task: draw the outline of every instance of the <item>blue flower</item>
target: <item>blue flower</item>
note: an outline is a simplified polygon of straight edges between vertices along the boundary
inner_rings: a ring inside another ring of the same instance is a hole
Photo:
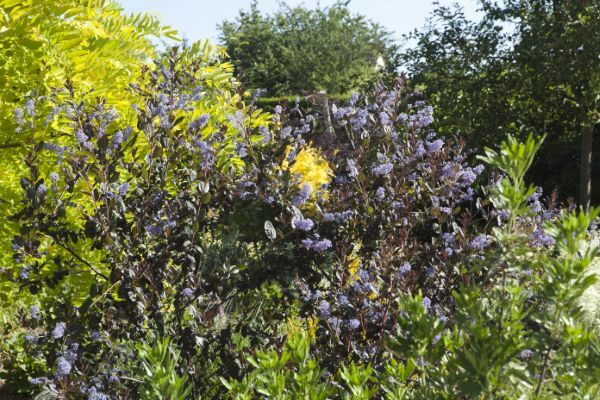
[[[486,235],[479,235],[472,239],[470,243],[470,247],[475,250],[482,250],[487,247],[488,244],[488,240]]]
[[[274,110],[275,114],[279,114],[278,115],[282,113],[283,109],[281,106],[282,105],[279,105],[275,106]]]
[[[31,306],[29,310],[30,318],[36,320],[40,320],[41,318],[39,307],[35,306]]]
[[[271,135],[269,130],[268,127],[264,126],[261,126],[259,129],[260,134],[263,136],[263,141],[264,143],[268,143],[271,139]]]
[[[35,114],[35,104],[34,100],[30,99],[26,101],[25,109],[26,111],[29,116],[34,116]]]
[[[325,300],[321,300],[318,306],[319,313],[322,318],[328,318],[331,314],[331,308],[329,303]]]
[[[375,198],[376,200],[380,201],[384,200],[385,196],[385,190],[383,187],[379,187],[376,191]]]
[[[538,227],[532,234],[532,238],[531,245],[537,247],[552,247],[555,243],[555,239],[544,231],[542,228]]]
[[[14,114],[15,122],[20,126],[24,124],[25,123],[24,116],[24,112],[22,108],[17,107],[16,109],[15,107]]]
[[[422,304],[425,309],[428,310],[431,308],[431,301],[429,297],[425,296],[422,300]]]
[[[532,350],[528,349],[525,349],[521,351],[518,358],[525,359],[523,360],[531,358],[533,355],[534,354]]]
[[[38,186],[37,191],[38,195],[43,196],[47,193],[47,189],[44,183],[43,183]]]
[[[61,379],[66,376],[70,374],[72,367],[71,363],[65,358],[63,357],[59,357],[56,369],[56,375],[55,373],[56,378],[60,380]]]
[[[192,298],[194,295],[194,291],[190,288],[184,288],[181,293],[184,298]]]
[[[332,247],[332,245],[331,241],[327,239],[319,240],[307,239],[305,239],[301,241],[302,245],[307,249],[315,251],[320,253]]]
[[[309,218],[296,218],[292,219],[292,224],[294,229],[305,231],[309,231],[313,228],[314,224],[314,222]]]
[[[405,262],[399,269],[399,272],[401,276],[406,274],[410,272],[412,268],[410,263],[409,262]]]
[[[50,182],[56,183],[60,178],[59,174],[55,172],[53,172],[49,174],[49,179],[52,181]]]
[[[371,168],[371,172],[375,175],[388,175],[393,169],[393,164],[391,163],[385,163],[378,165],[374,166]]]
[[[355,330],[359,328],[360,326],[360,321],[357,319],[351,319],[347,321],[347,326],[349,330]]]
[[[89,138],[88,137],[82,130],[77,130],[75,136],[78,142],[83,145]]]
[[[30,335],[30,334],[25,336],[25,339],[29,344],[34,345],[38,344],[38,337],[35,335]]]
[[[107,395],[100,392],[98,390],[96,387],[92,386],[88,391],[87,393],[88,395],[88,399],[86,400],[109,400],[109,398]]]
[[[292,131],[292,127],[288,126],[284,128],[283,128],[280,135],[281,139],[284,140],[288,138],[291,135]]]
[[[54,329],[51,334],[53,338],[58,339],[62,338],[64,336],[66,327],[66,323],[64,322],[60,322],[58,323],[57,323]]]
[[[306,184],[305,184],[301,187],[300,191],[296,197],[292,200],[292,204],[296,206],[301,206],[305,204],[306,202],[310,197],[312,193],[312,189],[310,185]]]
[[[118,148],[122,143],[124,139],[124,136],[122,131],[118,131],[114,134],[113,139],[113,148]]]
[[[427,142],[427,153],[430,155],[437,152],[441,150],[443,146],[443,140],[439,139],[436,140],[432,142]]]
[[[355,161],[351,159],[348,159],[347,161],[347,165],[349,173],[348,174],[349,176],[354,178],[358,176],[359,173],[356,165]]]
[[[349,301],[347,296],[342,294],[338,296],[338,302],[340,306],[345,306],[349,304]]]

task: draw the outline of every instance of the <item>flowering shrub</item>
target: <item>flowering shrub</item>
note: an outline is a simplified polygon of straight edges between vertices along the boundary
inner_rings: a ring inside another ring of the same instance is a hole
[[[271,116],[242,101],[236,86],[215,88],[205,76],[207,66],[190,51],[173,49],[157,60],[155,68],[143,69],[139,84],[132,85],[138,122],[132,126],[105,102],[57,101],[52,117],[62,125],[58,132],[34,146],[23,162],[27,174],[21,177],[22,197],[11,222],[19,228],[2,237],[12,247],[12,260],[3,270],[1,284],[18,292],[25,307],[2,307],[14,314],[9,343],[2,348],[2,376],[10,387],[26,393],[67,398],[199,398],[278,396],[285,398],[300,396],[360,398],[451,398],[541,393],[591,393],[597,373],[597,338],[580,323],[577,299],[593,279],[584,273],[596,250],[576,254],[591,218],[543,206],[538,193],[524,186],[523,178],[537,145],[506,142],[500,155],[488,151],[486,161],[501,172],[488,188],[476,186],[484,167],[470,164],[460,140],[438,138],[429,128],[432,110],[398,81],[394,87],[352,97],[348,105],[332,109],[333,125],[326,124],[322,115],[279,107]],[[36,130],[46,117],[35,110],[16,116],[22,129]]]

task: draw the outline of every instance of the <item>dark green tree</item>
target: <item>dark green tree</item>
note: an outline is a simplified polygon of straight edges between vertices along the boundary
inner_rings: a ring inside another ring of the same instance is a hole
[[[393,75],[398,65],[397,47],[393,42],[390,33],[377,24],[359,15],[353,14],[348,7],[348,1],[336,3],[330,7],[311,9],[303,7],[290,7],[282,3],[278,11],[271,15],[261,13],[255,0],[248,11],[242,10],[235,21],[225,21],[220,26],[220,41],[250,88],[265,88],[271,96],[291,95],[320,90],[338,94],[361,88],[388,73]]]
[[[589,208],[591,193],[593,127],[599,121],[600,65],[600,3],[594,0],[567,1],[545,0],[479,0],[483,18],[479,21],[469,21],[460,8],[438,7],[424,28],[410,35],[418,44],[404,52],[402,57],[410,72],[414,84],[421,88],[437,110],[437,125],[444,133],[459,133],[467,137],[472,145],[494,145],[507,133],[522,135],[532,132],[537,135],[548,134],[547,146],[532,171],[536,180],[543,181],[549,189],[559,188],[562,193],[575,194],[577,178],[571,172],[580,166],[579,201],[584,208]],[[578,145],[580,157],[576,157]]]

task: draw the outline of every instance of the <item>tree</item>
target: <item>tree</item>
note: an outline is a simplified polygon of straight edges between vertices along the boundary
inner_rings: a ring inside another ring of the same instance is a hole
[[[407,63],[414,83],[420,86],[436,107],[440,129],[447,133],[461,132],[474,145],[492,145],[507,133],[524,135],[530,131],[538,135],[548,134],[547,146],[533,172],[552,188],[558,188],[569,194],[575,193],[575,180],[569,171],[578,163],[575,154],[576,141],[581,139],[580,154],[580,204],[587,209],[591,199],[592,138],[595,124],[599,119],[600,67],[597,62],[600,51],[600,5],[593,1],[544,1],[510,0],[499,1],[480,0],[481,9],[484,13],[482,20],[477,22],[467,20],[460,8],[438,7],[426,28],[411,34],[417,41],[417,46],[404,52],[403,58]],[[557,171],[549,177],[548,170]]]
[[[381,56],[385,64],[384,70],[393,73],[397,66],[396,47],[393,43],[389,33],[377,24],[351,12],[347,6],[349,2],[337,2],[332,7],[311,9],[281,5],[279,10],[272,15],[261,14],[255,0],[248,11],[242,10],[235,21],[225,21],[220,26],[220,40],[250,88],[266,88],[271,96],[292,95],[307,91],[325,90],[337,94],[360,88],[382,75],[376,63]]]

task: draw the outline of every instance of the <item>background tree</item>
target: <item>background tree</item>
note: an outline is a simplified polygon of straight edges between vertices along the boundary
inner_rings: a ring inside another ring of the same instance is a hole
[[[377,24],[360,15],[352,14],[348,7],[348,1],[335,3],[332,7],[311,9],[303,7],[290,7],[282,3],[278,11],[271,15],[261,14],[255,0],[247,11],[242,10],[235,21],[225,21],[220,26],[220,41],[226,48],[234,64],[242,74],[249,87],[267,89],[269,94],[274,96],[299,94],[305,91],[325,90],[330,93],[339,94],[363,87],[381,76],[381,72],[376,63],[380,57],[385,61],[384,70],[393,74],[398,64],[397,48],[392,41],[390,33]]]
[[[537,135],[548,134],[548,142],[530,173],[548,189],[558,189],[563,196],[577,193],[577,177],[573,172],[580,165],[580,203],[587,208],[591,198],[592,152],[592,137],[599,110],[598,102],[600,67],[597,62],[600,51],[600,5],[593,1],[570,2],[514,0],[497,1],[479,0],[484,15],[480,21],[468,21],[460,8],[438,7],[425,27],[410,36],[417,41],[417,45],[403,53],[403,60],[411,73],[412,81],[424,91],[426,97],[436,106],[437,127],[447,134],[460,132],[474,145],[493,145],[507,133],[522,135],[531,132]],[[598,199],[597,190],[593,198]]]

